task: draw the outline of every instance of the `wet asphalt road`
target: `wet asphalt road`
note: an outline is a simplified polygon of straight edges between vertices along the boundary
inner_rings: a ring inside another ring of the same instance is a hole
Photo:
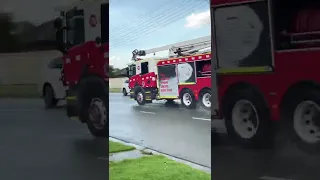
[[[123,97],[120,93],[114,93],[109,95],[110,103],[109,107],[110,113],[109,134],[113,137],[140,145],[148,147],[161,152],[165,153],[197,163],[211,168],[211,162],[210,158],[211,150],[211,144],[210,111],[201,110],[189,110],[181,107],[177,104],[169,105],[164,102],[158,102],[142,106],[138,106],[136,102],[127,97]]]
[[[318,180],[320,177],[320,173],[319,169],[320,165],[320,156],[310,154],[300,151],[295,145],[286,135],[279,135],[274,148],[255,150],[245,149],[234,145],[224,134],[220,134],[220,136],[214,144],[213,142],[212,151],[212,177],[217,180],[241,179],[252,180],[264,179],[275,180]],[[223,121],[216,121],[215,126],[223,129]]]
[[[89,135],[86,126],[78,122],[67,119],[62,109],[44,110],[42,101],[38,99],[22,99],[18,100],[10,99],[0,99],[0,179],[3,180],[89,180],[100,180],[107,179],[108,167],[107,161],[102,158],[107,157],[108,153],[107,145],[108,141],[105,139],[96,139]]]

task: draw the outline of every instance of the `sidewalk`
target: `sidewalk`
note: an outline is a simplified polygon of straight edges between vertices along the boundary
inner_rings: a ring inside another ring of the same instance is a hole
[[[109,174],[110,180],[124,180],[128,179],[133,180],[147,179],[160,180],[164,179],[171,180],[195,180],[193,179],[202,180],[211,180],[211,169],[194,164],[166,155],[164,155],[137,145],[127,143],[113,138],[109,138]]]

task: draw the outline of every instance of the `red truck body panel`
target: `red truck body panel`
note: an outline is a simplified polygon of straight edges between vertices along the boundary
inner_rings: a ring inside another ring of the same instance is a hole
[[[67,54],[63,56],[64,64],[64,76],[65,84],[70,85],[74,85],[78,83],[83,72],[84,67],[87,66],[88,68],[88,73],[92,73],[104,78],[106,80],[108,79],[106,70],[108,69],[107,66],[109,62],[108,56],[105,56],[105,53],[108,53],[108,43],[106,43],[101,46],[97,46],[94,41],[89,41],[85,43],[74,47],[69,49]]]
[[[280,119],[280,106],[286,93],[287,93],[290,88],[299,83],[310,82],[316,84],[320,83],[320,76],[319,71],[320,63],[319,59],[320,53],[319,43],[310,44],[306,43],[304,44],[296,45],[297,49],[283,50],[277,50],[273,49],[274,67],[273,71],[261,73],[227,74],[221,74],[217,73],[218,91],[219,111],[222,110],[222,101],[225,96],[228,89],[233,85],[240,83],[247,83],[257,88],[261,93],[270,109],[272,120],[276,121]],[[314,39],[320,36],[315,34],[311,35],[306,34],[306,32],[319,31],[320,27],[319,23],[315,23],[320,17],[320,11],[315,11],[312,9],[305,9],[298,13],[293,22],[288,34],[295,33],[302,33],[298,38],[301,39]],[[211,6],[212,8],[225,4],[235,4],[241,2],[253,2],[255,1],[232,0],[211,0]],[[220,117],[217,118],[223,118],[220,111]]]

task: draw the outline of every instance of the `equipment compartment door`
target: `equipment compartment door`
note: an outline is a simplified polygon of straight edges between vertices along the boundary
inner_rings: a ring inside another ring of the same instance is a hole
[[[213,24],[215,45],[213,47],[215,48],[216,52],[215,56],[218,64],[218,68],[227,69],[231,72],[231,69],[237,69],[236,72],[239,72],[239,69],[249,68],[256,72],[253,67],[266,67],[266,71],[271,69],[273,65],[272,43],[271,42],[270,24],[268,9],[268,0],[258,1],[245,4],[225,6],[220,6],[213,9]]]
[[[195,84],[196,82],[196,72],[195,63],[193,62],[188,62],[186,63],[182,63],[177,65],[178,69],[177,67],[178,79],[179,85],[191,84]]]
[[[174,64],[172,65],[159,66],[158,68],[159,94],[160,98],[177,98],[179,94],[178,83],[178,79],[176,71],[177,66]]]

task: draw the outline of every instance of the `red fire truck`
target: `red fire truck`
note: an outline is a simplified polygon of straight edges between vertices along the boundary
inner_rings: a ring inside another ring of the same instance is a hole
[[[63,58],[64,62],[63,66],[62,79],[63,83],[67,89],[67,116],[73,119],[79,119],[82,123],[86,123],[91,133],[95,136],[108,136],[108,103],[109,90],[107,73],[108,69],[108,57],[109,21],[108,17],[109,11],[109,0],[89,1],[83,0],[74,4],[58,8],[61,16],[55,20],[55,27],[57,30],[57,41],[59,49],[63,54]]]
[[[211,108],[211,52],[199,52],[199,50],[207,48],[211,46],[211,36],[205,37],[169,45],[163,47],[140,51],[134,51],[133,53],[135,62],[136,74],[129,78],[129,85],[131,98],[135,99],[139,105],[143,105],[146,103],[150,103],[154,100],[164,99],[168,101],[172,101],[175,99],[181,99],[182,105],[188,108],[195,108],[198,100],[200,101],[202,106],[207,109]],[[143,56],[149,53],[152,53],[169,49],[169,58],[160,58],[142,59],[136,57],[138,56]]]
[[[286,126],[291,132],[299,147],[308,150],[320,151],[320,98],[320,78],[319,74],[320,60],[320,25],[318,21],[320,17],[320,2],[306,0],[302,1],[276,0],[211,0],[212,38],[213,38],[212,51],[215,55],[214,62],[215,66],[212,70],[213,98],[219,102],[213,104],[213,118],[225,119],[225,123],[229,135],[242,145],[255,147],[267,144],[274,139],[275,122],[285,122]]]

